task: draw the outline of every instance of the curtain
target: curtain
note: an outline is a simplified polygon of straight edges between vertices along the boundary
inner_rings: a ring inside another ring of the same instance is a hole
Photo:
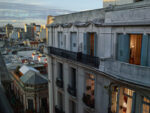
[[[130,63],[133,64],[140,65],[141,63],[141,53],[142,39],[142,35],[130,35]]]

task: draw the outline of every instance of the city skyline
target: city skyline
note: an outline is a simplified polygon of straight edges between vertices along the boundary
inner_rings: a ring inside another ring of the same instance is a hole
[[[15,0],[13,1],[7,0],[4,2],[0,0],[0,26],[3,26],[7,24],[8,23],[13,24],[13,26],[19,27],[23,27],[23,25],[27,23],[28,24],[34,22],[38,24],[46,24],[46,20],[48,15],[54,15],[52,16],[58,15],[71,13],[86,10],[90,10],[100,8],[102,7],[102,0],[93,0],[95,1],[88,0],[88,3],[85,2],[85,0],[83,0],[79,2],[79,0],[73,2],[68,0],[65,0],[60,4],[58,0],[51,0],[53,1],[47,0],[42,1],[32,0]],[[90,4],[94,3],[93,4],[93,5]],[[63,6],[68,6],[66,7]],[[87,4],[84,4],[85,3]]]

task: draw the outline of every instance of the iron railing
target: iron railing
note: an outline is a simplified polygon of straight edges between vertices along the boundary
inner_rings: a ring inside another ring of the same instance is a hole
[[[66,113],[61,109],[63,108],[59,108],[56,104],[55,109],[55,113]]]
[[[62,79],[58,77],[57,77],[56,82],[56,84],[59,88],[63,88],[63,79]]]
[[[76,97],[76,88],[74,88],[69,85],[68,86],[67,90],[69,94],[75,97]]]
[[[84,64],[97,68],[99,68],[100,62],[99,58],[94,56],[89,55],[81,53],[82,52],[74,52],[58,48],[52,47],[48,47],[48,55],[52,55],[51,54],[61,57],[72,60],[77,61]]]
[[[92,96],[84,93],[83,96],[82,101],[83,99],[84,104],[89,107],[94,109],[95,107],[95,101],[93,97],[92,99]]]

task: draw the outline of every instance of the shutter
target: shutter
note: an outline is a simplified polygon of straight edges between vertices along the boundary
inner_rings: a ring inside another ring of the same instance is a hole
[[[97,54],[97,42],[98,44],[97,39],[98,41],[97,37],[97,33],[95,33],[94,36],[94,56],[98,55]]]
[[[148,35],[143,35],[142,42],[141,55],[141,65],[146,66],[147,64],[148,48]]]
[[[130,49],[130,39],[129,35],[126,35],[120,34],[119,33],[118,37],[117,41],[118,39],[118,43],[117,50],[118,48],[117,55],[118,60],[125,62],[129,62],[129,57],[130,51],[129,47]]]
[[[58,37],[58,48],[60,48],[60,35],[59,31],[57,35]]]
[[[117,60],[121,60],[122,53],[121,49],[122,51],[121,47],[122,43],[121,45],[122,41],[121,42],[123,35],[121,34],[120,33],[117,37]]]
[[[66,49],[66,35],[64,35],[63,38],[63,45],[64,43],[63,48],[64,49]]]
[[[131,113],[135,113],[136,100],[136,93],[134,91],[132,101],[132,109]]]
[[[148,62],[147,66],[150,66],[150,36],[148,36],[148,48],[147,53],[148,55],[147,64]]]
[[[91,48],[91,38],[89,33],[87,33],[87,54],[90,55],[91,54],[91,50],[90,52]]]
[[[72,33],[70,33],[70,49],[72,52]]]
[[[86,54],[87,54],[87,33],[84,33],[84,46],[83,50],[84,48],[83,53]]]
[[[123,39],[124,39],[123,43],[124,41],[123,46],[123,50],[124,48],[123,52],[124,50],[123,54],[124,52],[123,57],[123,61],[128,63],[129,62],[130,50],[130,37],[127,33],[126,36],[125,34]]]

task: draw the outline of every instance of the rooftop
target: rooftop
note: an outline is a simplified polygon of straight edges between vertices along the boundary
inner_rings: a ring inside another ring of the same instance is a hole
[[[38,85],[48,83],[48,80],[42,75],[38,72],[31,70],[30,70],[24,74],[20,79],[24,84],[31,85]]]

